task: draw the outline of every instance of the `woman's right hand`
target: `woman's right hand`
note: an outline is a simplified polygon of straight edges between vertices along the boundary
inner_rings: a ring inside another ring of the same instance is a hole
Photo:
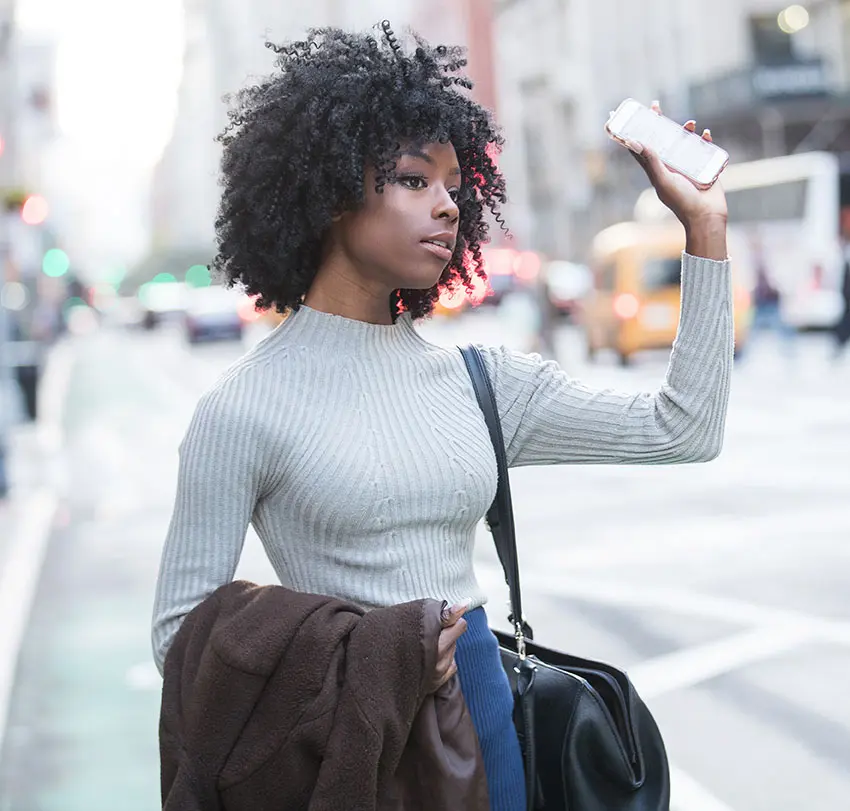
[[[457,666],[455,660],[456,642],[466,630],[466,622],[463,616],[469,607],[469,601],[449,607],[444,608],[441,617],[442,630],[439,636],[438,645],[438,656],[435,671],[434,692],[451,679],[457,672]]]

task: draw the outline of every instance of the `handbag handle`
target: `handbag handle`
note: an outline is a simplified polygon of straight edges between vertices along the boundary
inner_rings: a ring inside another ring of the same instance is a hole
[[[509,589],[511,612],[508,618],[512,625],[517,643],[517,652],[522,660],[526,658],[525,641],[533,638],[532,628],[525,621],[522,611],[520,580],[515,528],[506,452],[497,403],[481,352],[477,346],[471,344],[460,349],[473,385],[477,400],[485,420],[496,457],[498,473],[498,484],[495,498],[486,515],[487,524],[492,534]]]

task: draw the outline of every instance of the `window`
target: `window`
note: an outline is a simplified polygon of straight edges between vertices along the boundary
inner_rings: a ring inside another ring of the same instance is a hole
[[[679,286],[681,271],[681,258],[663,258],[647,260],[642,267],[641,281],[643,288],[648,291],[652,291],[673,286]]]
[[[808,186],[808,180],[797,180],[766,186],[726,191],[730,222],[735,223],[800,220],[804,218]]]
[[[782,31],[777,22],[777,17],[775,13],[767,15],[754,15],[750,17],[749,23],[751,44],[755,63],[759,65],[772,66],[789,64],[794,62],[794,51],[792,38],[789,34]]]

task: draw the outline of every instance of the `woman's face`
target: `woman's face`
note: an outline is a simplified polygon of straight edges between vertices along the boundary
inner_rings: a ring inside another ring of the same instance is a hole
[[[369,285],[378,284],[390,291],[400,288],[427,289],[435,285],[453,255],[459,227],[459,211],[457,200],[460,194],[462,178],[455,149],[451,144],[430,143],[422,145],[404,144],[393,176],[389,178],[381,194],[375,191],[375,170],[366,170],[364,204],[356,210],[344,214],[334,227],[334,248],[343,253],[357,275]]]

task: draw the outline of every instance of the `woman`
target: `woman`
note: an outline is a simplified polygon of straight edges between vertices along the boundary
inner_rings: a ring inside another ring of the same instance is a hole
[[[493,809],[524,809],[522,762],[511,720],[511,696],[473,571],[473,533],[495,495],[497,464],[460,353],[424,342],[412,325],[431,312],[441,290],[481,274],[481,245],[487,237],[486,208],[499,223],[505,183],[494,162],[502,141],[487,113],[456,88],[469,88],[460,51],[418,42],[414,52],[405,52],[385,22],[380,39],[328,29],[311,33],[306,41],[277,49],[280,74],[240,93],[224,138],[223,197],[217,224],[219,251],[214,265],[230,283],[240,283],[265,306],[290,313],[281,325],[228,371],[201,400],[181,447],[178,490],[158,582],[153,637],[159,667],[181,620],[194,606],[234,576],[247,525],[252,522],[283,585],[346,599],[368,608],[432,596],[455,606],[441,639],[439,677],[443,682],[457,671],[482,745]],[[584,387],[551,362],[500,348],[484,350],[498,402],[510,464],[695,462],[713,459],[721,449],[733,348],[730,275],[725,246],[726,207],[720,187],[701,192],[636,143],[631,145],[653,185],[687,229],[687,251],[683,258],[681,325],[665,381],[656,394],[627,395]]]

